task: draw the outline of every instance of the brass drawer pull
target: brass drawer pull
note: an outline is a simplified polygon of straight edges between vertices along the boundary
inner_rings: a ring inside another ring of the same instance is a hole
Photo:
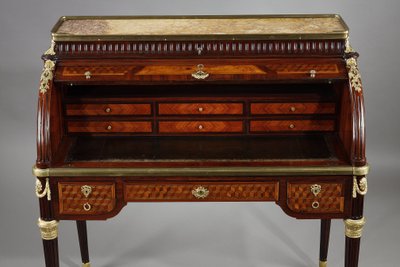
[[[91,206],[87,201],[84,205],[83,203],[83,209],[86,211],[90,211],[91,210]]]
[[[310,70],[310,76],[311,78],[315,78],[316,77],[317,71],[315,70]]]
[[[92,187],[88,185],[84,185],[81,187],[81,191],[83,195],[87,198],[89,197],[89,196],[92,192]]]
[[[198,63],[197,68],[196,72],[195,72],[191,74],[193,78],[202,80],[207,78],[209,75],[209,73],[208,73],[203,70],[204,69],[204,65],[203,64],[199,64]]]
[[[204,126],[203,125],[199,125],[198,128],[200,130],[204,129]]]
[[[295,127],[295,125],[294,124],[290,124],[289,127],[290,129],[294,129]]]
[[[112,130],[112,126],[110,125],[109,125],[105,128],[108,130]]]
[[[111,108],[109,107],[108,106],[105,110],[106,113],[110,113],[111,112]]]
[[[310,189],[312,193],[313,193],[315,197],[320,193],[322,188],[321,185],[315,184],[313,185],[311,185]]]
[[[318,209],[320,205],[318,201],[314,201],[312,204],[312,208],[314,209]]]
[[[290,109],[291,112],[295,112],[296,110],[295,106],[291,106]]]
[[[199,112],[203,112],[204,110],[204,108],[203,107],[199,107],[198,110]]]
[[[209,194],[209,190],[206,188],[202,186],[200,186],[198,187],[193,190],[192,191],[192,195],[198,199],[202,199],[206,198]]]
[[[86,79],[91,79],[91,75],[92,75],[90,71],[86,71],[84,74]]]

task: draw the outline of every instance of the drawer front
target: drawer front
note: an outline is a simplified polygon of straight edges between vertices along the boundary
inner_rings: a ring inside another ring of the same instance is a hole
[[[116,202],[115,197],[115,185],[112,183],[74,183],[64,182],[58,184],[59,202],[59,214],[103,214],[113,210]]]
[[[162,133],[239,133],[243,132],[243,121],[159,121],[159,132]]]
[[[151,104],[68,104],[66,107],[66,115],[71,116],[96,116],[129,115],[151,115]]]
[[[335,114],[335,103],[251,103],[251,114],[259,115],[272,114]]]
[[[158,105],[158,114],[161,115],[239,115],[243,114],[243,104],[239,103],[162,103]]]
[[[339,213],[344,212],[344,201],[343,184],[339,183],[288,183],[287,190],[287,202],[289,209],[296,212],[319,213]]]
[[[240,201],[278,201],[278,182],[250,183],[201,183],[181,184],[177,183],[165,184],[152,184],[128,183],[125,188],[125,200],[128,201]]]
[[[68,131],[71,133],[152,133],[152,123],[148,121],[82,121],[84,122],[78,121],[68,121]]]
[[[335,123],[334,120],[267,120],[254,120],[250,122],[250,132],[262,132],[285,131],[291,131],[295,132],[300,131],[333,131],[335,127]]]

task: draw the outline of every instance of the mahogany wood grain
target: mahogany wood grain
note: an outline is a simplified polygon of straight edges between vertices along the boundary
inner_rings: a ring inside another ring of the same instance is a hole
[[[243,132],[243,121],[198,121],[160,121],[158,124],[159,132],[162,133],[222,133],[239,133]]]
[[[290,131],[294,132],[303,131],[333,131],[335,128],[335,122],[332,120],[251,120],[250,123],[250,132],[259,132]]]
[[[73,133],[152,133],[152,123],[149,121],[68,121],[68,132]]]
[[[251,103],[250,106],[251,114],[257,115],[276,114],[335,114],[335,103],[296,103]]]
[[[161,115],[239,115],[243,114],[243,103],[159,103],[158,106],[158,114]]]
[[[138,104],[133,104],[70,104],[66,105],[66,115],[69,116],[99,116],[99,115],[103,116],[124,115],[151,115],[151,104]]]

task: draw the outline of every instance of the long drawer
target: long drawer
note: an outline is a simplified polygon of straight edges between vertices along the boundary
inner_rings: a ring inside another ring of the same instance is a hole
[[[251,120],[250,123],[250,132],[263,132],[286,131],[291,131],[295,132],[300,131],[333,131],[335,127],[335,120]]]
[[[124,115],[151,115],[151,104],[106,104],[66,104],[66,116],[101,116]]]
[[[158,114],[161,115],[239,115],[243,114],[243,103],[160,103],[158,106]]]
[[[162,133],[239,133],[243,132],[243,121],[159,121],[159,132]]]
[[[68,131],[71,133],[152,133],[152,122],[148,121],[68,121]]]
[[[302,103],[298,102],[296,103],[251,103],[250,108],[251,114],[256,115],[279,114],[335,114],[335,103],[321,103],[317,102],[311,103]]]
[[[125,186],[125,201],[129,202],[130,201],[277,201],[278,199],[279,191],[278,182],[219,182],[221,183],[205,182],[175,183],[150,183],[128,182]]]

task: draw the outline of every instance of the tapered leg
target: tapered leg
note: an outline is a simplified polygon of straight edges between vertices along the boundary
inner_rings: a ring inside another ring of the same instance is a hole
[[[320,244],[320,255],[319,260],[320,258],[319,266],[322,267],[326,267],[327,265],[327,259],[329,243],[330,231],[331,224],[331,220],[329,219],[322,219],[321,222]]]
[[[362,218],[354,220],[350,219],[345,220],[346,233],[345,256],[345,267],[357,267],[358,265],[359,256],[360,240],[362,234],[362,230],[365,223],[365,220],[363,216]]]
[[[78,233],[80,249],[81,252],[82,264],[83,267],[90,267],[89,252],[88,248],[87,229],[86,221],[76,221]]]
[[[345,244],[345,267],[358,267],[359,254],[360,246],[360,239],[362,235],[363,228],[365,224],[365,219],[363,216],[363,207],[364,197],[368,190],[367,182],[367,178],[364,176],[354,176],[353,179],[352,206],[351,218],[344,220],[345,226],[346,243]]]
[[[38,177],[36,184],[36,194],[39,199],[40,213],[40,217],[37,224],[40,230],[41,236],[43,243],[45,262],[45,267],[59,267],[58,240],[58,221],[54,220],[54,216],[53,205],[51,195],[51,191],[52,185],[50,185],[50,181],[48,178],[44,179],[39,179]]]

